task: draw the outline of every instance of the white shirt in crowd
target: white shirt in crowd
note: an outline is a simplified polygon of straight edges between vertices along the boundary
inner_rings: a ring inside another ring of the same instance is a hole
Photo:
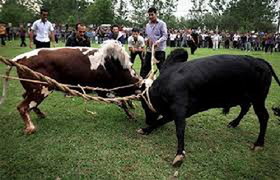
[[[171,33],[170,36],[170,40],[173,41],[176,39],[177,34],[173,33]]]
[[[53,32],[54,30],[54,28],[52,24],[48,21],[45,22],[45,23],[40,19],[38,20],[36,20],[33,24],[31,28],[34,31],[36,35],[36,40],[42,42],[50,42],[50,32]]]
[[[212,41],[220,41],[220,39],[221,39],[219,34],[215,34],[211,37],[212,39]]]
[[[233,39],[233,41],[238,41],[240,39],[240,35],[236,34],[234,34]]]
[[[144,38],[140,35],[138,35],[136,42],[133,36],[129,36],[128,41],[128,47],[137,48],[143,48],[145,45]]]
[[[205,41],[205,39],[208,35],[204,33],[201,35],[203,41],[204,39]]]

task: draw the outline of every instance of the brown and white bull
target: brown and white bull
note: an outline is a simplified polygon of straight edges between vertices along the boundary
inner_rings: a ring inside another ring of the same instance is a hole
[[[132,67],[128,53],[124,49],[117,41],[108,41],[103,44],[101,48],[71,47],[38,49],[19,55],[12,60],[22,65],[24,65],[37,72],[39,72],[46,76],[50,77],[61,83],[73,85],[89,86],[96,87],[108,88],[108,89],[132,84],[136,84],[134,86],[116,91],[114,93],[119,96],[133,95],[138,88],[137,82],[139,82],[140,78],[136,73]],[[17,106],[19,112],[25,123],[25,133],[29,134],[35,132],[36,128],[31,119],[29,113],[32,109],[39,117],[45,117],[45,115],[38,107],[41,102],[55,89],[47,85],[38,84],[22,81],[21,83],[26,92],[23,95],[24,100]],[[17,68],[18,77],[26,79],[35,79],[31,75],[18,69]],[[106,96],[106,93],[102,92],[96,92],[101,96]]]

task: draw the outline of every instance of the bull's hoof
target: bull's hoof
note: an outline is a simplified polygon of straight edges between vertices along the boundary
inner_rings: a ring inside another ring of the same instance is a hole
[[[262,151],[264,148],[264,146],[261,146],[253,144],[250,149],[255,152]]]
[[[36,132],[36,128],[33,126],[32,127],[28,127],[24,129],[24,133],[28,135],[32,134]]]
[[[142,128],[141,128],[136,131],[138,134],[145,135],[146,134]]]
[[[153,128],[148,127],[146,128],[141,128],[137,130],[137,134],[138,133],[142,135],[146,135],[150,134],[153,130]]]
[[[172,165],[175,167],[180,167],[183,162],[183,160],[185,156],[184,154],[178,154],[180,155],[176,155],[175,159],[173,160]]]
[[[235,122],[236,121],[232,121],[226,126],[229,128],[235,128],[240,124]]]

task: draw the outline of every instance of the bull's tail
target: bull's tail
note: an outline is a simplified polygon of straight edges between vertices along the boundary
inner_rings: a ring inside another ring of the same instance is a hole
[[[260,58],[255,58],[265,63],[269,68],[271,72],[273,77],[279,86],[280,86],[280,81],[273,68],[272,65],[265,60]]]
[[[272,74],[275,80],[278,84],[280,87],[280,81],[273,68],[270,64],[269,64]]]
[[[7,77],[3,78],[3,85],[2,96],[0,96],[0,104],[1,106],[4,102],[6,98],[7,94],[8,86],[8,82],[9,78],[8,78],[13,66],[7,66],[7,68],[6,73],[5,73]]]
[[[280,86],[280,81],[273,68],[269,63],[265,61],[268,65],[272,73],[272,75],[279,86]],[[272,109],[274,113],[276,116],[280,116],[280,107],[272,107]]]

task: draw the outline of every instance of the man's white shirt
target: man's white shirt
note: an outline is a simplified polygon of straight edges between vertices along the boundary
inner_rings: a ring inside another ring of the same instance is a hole
[[[33,24],[31,28],[34,32],[35,30],[36,36],[36,40],[42,42],[48,42],[50,41],[49,34],[49,33],[54,31],[53,25],[48,21],[45,22],[45,23],[40,19],[38,20],[36,20]]]
[[[178,34],[173,33],[171,34],[170,35],[170,40],[173,41],[176,39],[177,35]]]
[[[144,38],[142,36],[138,35],[137,40],[135,41],[133,36],[130,36],[128,39],[128,47],[137,48],[143,48],[145,45]]]

